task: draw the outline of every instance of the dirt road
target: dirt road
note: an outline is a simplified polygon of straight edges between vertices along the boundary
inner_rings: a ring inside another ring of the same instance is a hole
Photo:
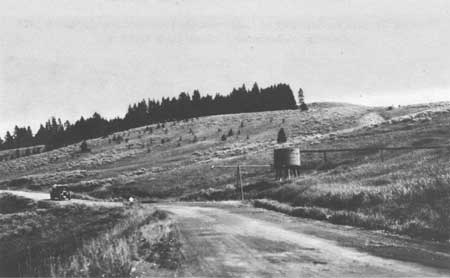
[[[38,201],[41,200],[50,200],[50,196],[49,193],[36,192],[28,191],[6,190],[0,190],[0,193],[7,193],[14,194],[20,196]],[[58,201],[58,204],[63,204],[61,205],[74,203],[88,205],[94,205],[98,206],[99,205],[103,206],[112,207],[122,206],[123,204],[119,202],[96,201],[86,200],[76,199],[72,199],[69,201]]]
[[[414,243],[409,243],[401,239],[393,239],[379,233],[369,232],[347,227],[332,225],[320,222],[288,217],[280,214],[234,203],[208,204],[173,204],[158,205],[158,207],[171,212],[178,224],[182,245],[182,251],[185,261],[176,276],[229,277],[328,277],[332,276],[343,277],[365,277],[369,276],[386,277],[411,277],[450,276],[450,269],[427,266],[423,264],[387,258],[391,256],[397,256],[403,260],[421,260],[426,252],[433,252],[441,256],[437,259],[444,268],[450,262],[449,253],[428,250],[426,246],[421,246],[414,249]],[[418,251],[418,258],[410,255]],[[392,245],[398,245],[394,252]]]
[[[180,237],[183,263],[176,273],[167,273],[167,276],[188,277],[325,277],[335,276],[342,277],[434,277],[438,276],[450,277],[450,246],[442,244],[414,241],[410,239],[350,227],[334,225],[318,221],[290,217],[274,212],[256,208],[239,202],[220,202],[216,203],[175,203],[155,204],[157,208],[172,212]],[[48,193],[0,190],[0,193],[6,192],[38,200],[48,200]],[[117,206],[123,204],[119,203],[79,200],[57,202],[60,203],[80,203],[91,205]]]

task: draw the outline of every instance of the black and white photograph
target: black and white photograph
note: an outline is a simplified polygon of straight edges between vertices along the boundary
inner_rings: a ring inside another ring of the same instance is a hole
[[[344,277],[450,277],[450,1],[446,0],[221,0],[0,0],[0,277],[78,277],[115,278],[180,277]]]

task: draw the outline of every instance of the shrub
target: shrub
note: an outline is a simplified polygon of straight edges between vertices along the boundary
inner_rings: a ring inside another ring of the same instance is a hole
[[[224,133],[221,137],[222,142],[223,141],[226,141],[227,139],[227,137]]]
[[[80,151],[83,152],[89,152],[90,150],[88,147],[87,142],[84,140],[80,145]]]
[[[296,207],[294,208],[293,208],[290,214],[290,215],[294,216],[299,217],[309,218],[319,220],[325,220],[327,219],[327,215],[322,209],[311,207]]]
[[[303,111],[307,111],[308,109],[308,105],[307,107],[306,102],[305,104],[304,102],[300,104],[300,110]]]
[[[230,129],[228,133],[228,137],[230,137],[234,135],[234,133],[232,129]]]

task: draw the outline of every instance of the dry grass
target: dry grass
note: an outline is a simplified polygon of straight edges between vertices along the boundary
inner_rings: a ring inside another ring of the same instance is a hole
[[[39,201],[36,206],[23,211],[0,215],[0,276],[46,276],[50,274],[49,262],[51,257],[60,256],[66,256],[72,253],[83,240],[95,237],[104,231],[113,227],[116,221],[124,217],[123,209],[117,208],[89,207],[78,205],[61,206],[48,201]]]
[[[22,206],[8,207],[8,214],[0,214],[0,276],[15,277],[19,276],[70,277],[129,277],[133,266],[140,261],[145,261],[153,263],[157,266],[173,269],[178,266],[180,259],[178,238],[170,220],[164,212],[157,211],[147,206],[136,205],[129,207],[108,207],[61,204],[48,201],[41,201],[25,208]],[[2,195],[2,201],[12,199],[9,195]]]
[[[133,208],[129,213],[129,217],[119,223],[112,229],[101,236],[85,243],[77,250],[75,254],[67,258],[55,258],[51,264],[51,277],[130,277],[133,267],[137,263],[142,260],[153,263],[161,267],[172,269],[177,269],[179,262],[179,257],[177,239],[173,231],[170,221],[164,221],[167,217],[164,212],[157,211],[152,214],[148,214],[148,209],[138,208]]]

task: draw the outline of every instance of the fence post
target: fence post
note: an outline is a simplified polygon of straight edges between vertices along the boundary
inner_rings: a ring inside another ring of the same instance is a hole
[[[327,154],[324,150],[323,154],[324,164],[327,164]]]
[[[384,162],[384,151],[382,148],[380,151],[380,157],[382,162]]]

